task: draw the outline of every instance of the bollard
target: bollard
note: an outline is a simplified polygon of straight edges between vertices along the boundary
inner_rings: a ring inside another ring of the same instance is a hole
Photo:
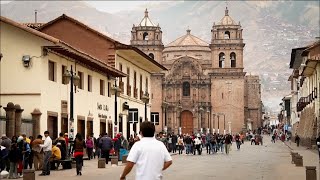
[[[316,169],[316,167],[314,166],[306,166],[306,180],[317,180]]]
[[[114,165],[118,165],[118,156],[112,156],[110,157],[111,159],[111,165],[116,164]]]
[[[24,169],[23,172],[23,180],[35,180],[35,170],[31,169]]]
[[[99,158],[98,161],[98,168],[105,168],[106,160],[105,158]]]
[[[72,161],[72,165],[71,163],[72,168],[76,168],[76,162],[74,161]]]
[[[123,155],[122,158],[122,163],[126,163],[127,161],[127,159],[128,155]]]
[[[296,161],[295,162],[296,166],[301,167],[303,166],[303,157],[299,155],[297,156],[296,157]]]
[[[291,163],[294,164],[295,164],[295,159],[298,154],[299,153],[293,152],[291,152],[292,159]]]

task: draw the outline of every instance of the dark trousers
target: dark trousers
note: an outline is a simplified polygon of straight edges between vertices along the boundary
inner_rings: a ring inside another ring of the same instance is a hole
[[[101,150],[101,157],[106,159],[106,164],[108,164],[109,158],[109,154],[110,150]]]
[[[196,145],[195,147],[198,153],[198,155],[201,155],[201,148],[200,150],[201,146],[201,143],[200,145]],[[195,150],[194,153],[195,155]]]
[[[237,148],[239,151],[241,144],[241,142],[240,141],[236,141]]]
[[[87,153],[89,160],[92,159],[93,159],[93,148],[87,148]]]
[[[175,153],[176,153],[177,147],[176,143],[173,143],[172,146],[172,152]]]
[[[77,174],[80,174],[78,173],[82,171],[83,161],[83,156],[81,155],[79,155],[75,157],[76,165],[76,170]]]
[[[179,154],[182,154],[183,152],[183,145],[178,145],[179,150],[178,148],[179,151]]]
[[[206,143],[206,147],[207,155],[208,153],[211,154],[211,150],[210,143]]]

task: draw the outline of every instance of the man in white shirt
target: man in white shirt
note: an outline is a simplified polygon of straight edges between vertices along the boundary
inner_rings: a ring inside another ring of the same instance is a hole
[[[172,163],[172,159],[164,144],[160,141],[156,140],[154,136],[155,128],[154,124],[148,121],[144,121],[141,125],[140,129],[142,134],[141,140],[135,143],[132,147],[127,158],[127,163],[119,180],[124,180],[130,172],[135,164],[137,165],[136,170],[136,180],[162,180],[162,172],[169,167]]]
[[[52,140],[49,135],[49,132],[47,131],[44,132],[45,139],[44,144],[40,144],[40,146],[42,149],[44,153],[43,161],[44,159],[43,166],[43,170],[41,174],[38,175],[43,176],[51,175],[50,174],[50,164],[49,160],[52,154]]]

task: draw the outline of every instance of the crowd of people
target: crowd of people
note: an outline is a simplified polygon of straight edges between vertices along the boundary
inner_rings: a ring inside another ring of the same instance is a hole
[[[195,134],[194,133],[190,135],[188,134],[175,135],[174,133],[165,134],[161,132],[155,136],[159,141],[163,142],[167,148],[169,152],[176,153],[178,150],[178,154],[182,154],[185,150],[185,154],[196,155],[196,154],[201,155],[202,153],[202,149],[205,147],[207,154],[214,154],[221,151],[223,153],[229,154],[232,142],[235,142],[239,151],[242,143],[243,145],[245,136],[242,134],[238,134],[232,135],[228,133],[223,135],[223,134],[212,133],[202,134],[201,133]]]
[[[10,138],[3,134],[0,140],[1,149],[0,154],[0,172],[4,171],[8,172],[9,179],[15,179],[23,176],[23,169],[32,169],[43,172],[39,176],[46,176],[50,175],[50,170],[58,169],[60,165],[64,166],[64,160],[68,159],[72,159],[76,161],[76,174],[82,176],[83,157],[85,153],[88,155],[88,160],[95,159],[96,157],[106,158],[106,164],[110,159],[109,154],[119,156],[120,149],[128,150],[140,138],[136,135],[129,143],[121,134],[117,134],[115,138],[110,138],[107,133],[95,138],[93,133],[85,139],[79,132],[74,139],[69,139],[67,133],[60,133],[58,138],[52,140],[48,131],[44,131],[44,136],[39,135],[35,138],[32,136],[27,137],[25,133],[18,136],[14,136]]]

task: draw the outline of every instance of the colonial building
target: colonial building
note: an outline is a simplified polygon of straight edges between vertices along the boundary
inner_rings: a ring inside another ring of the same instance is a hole
[[[320,40],[318,40],[312,44],[305,47],[297,48],[292,50],[291,57],[290,66],[293,70],[293,72],[289,79],[292,83],[292,100],[291,105],[297,109],[292,109],[291,113],[293,118],[292,121],[294,128],[294,133],[296,133],[301,137],[301,141],[302,145],[309,146],[315,145],[315,138],[319,135],[320,131],[319,119],[320,115],[320,102],[319,98],[320,78]]]
[[[216,24],[214,22],[211,30],[211,39],[209,43],[193,35],[190,29],[187,29],[186,34],[178,38],[165,46],[162,44],[162,32],[160,26],[153,23],[150,18],[147,9],[145,15],[138,25],[133,25],[131,33],[131,45],[137,47],[166,67],[170,71],[153,74],[151,78],[152,87],[151,96],[151,120],[156,124],[157,131],[166,131],[180,133],[204,132],[208,131],[221,133],[226,132],[238,132],[249,126],[253,129],[261,126],[261,107],[260,82],[258,77],[248,77],[246,78],[243,65],[243,49],[245,45],[242,36],[242,28],[240,24],[235,22],[229,15],[228,9],[226,7],[225,16]]]
[[[36,113],[43,113],[36,122],[39,126],[35,135],[47,129],[51,132],[53,137],[57,136],[58,132],[80,132],[84,137],[93,133],[98,134],[107,132],[113,135],[121,131],[126,136],[139,132],[140,123],[150,117],[150,110],[149,93],[151,88],[150,77],[151,73],[156,73],[166,69],[161,65],[137,48],[116,41],[70,17],[63,15],[34,30],[29,27],[1,17],[1,52],[3,56],[1,64],[1,86],[1,100],[1,104],[12,102],[19,104],[24,110],[22,118],[35,122],[31,113],[36,109]],[[79,79],[79,84],[74,90],[74,103],[70,97],[70,86],[64,78],[65,72],[69,72],[73,68],[73,75]],[[70,103],[74,104],[74,116],[72,121]],[[25,54],[29,59],[29,65],[25,67]],[[7,125],[11,127],[10,121],[6,118]],[[68,125],[69,118],[73,123]],[[5,128],[8,133],[10,128]],[[6,74],[14,74],[7,77]],[[18,132],[12,132],[10,136]]]

